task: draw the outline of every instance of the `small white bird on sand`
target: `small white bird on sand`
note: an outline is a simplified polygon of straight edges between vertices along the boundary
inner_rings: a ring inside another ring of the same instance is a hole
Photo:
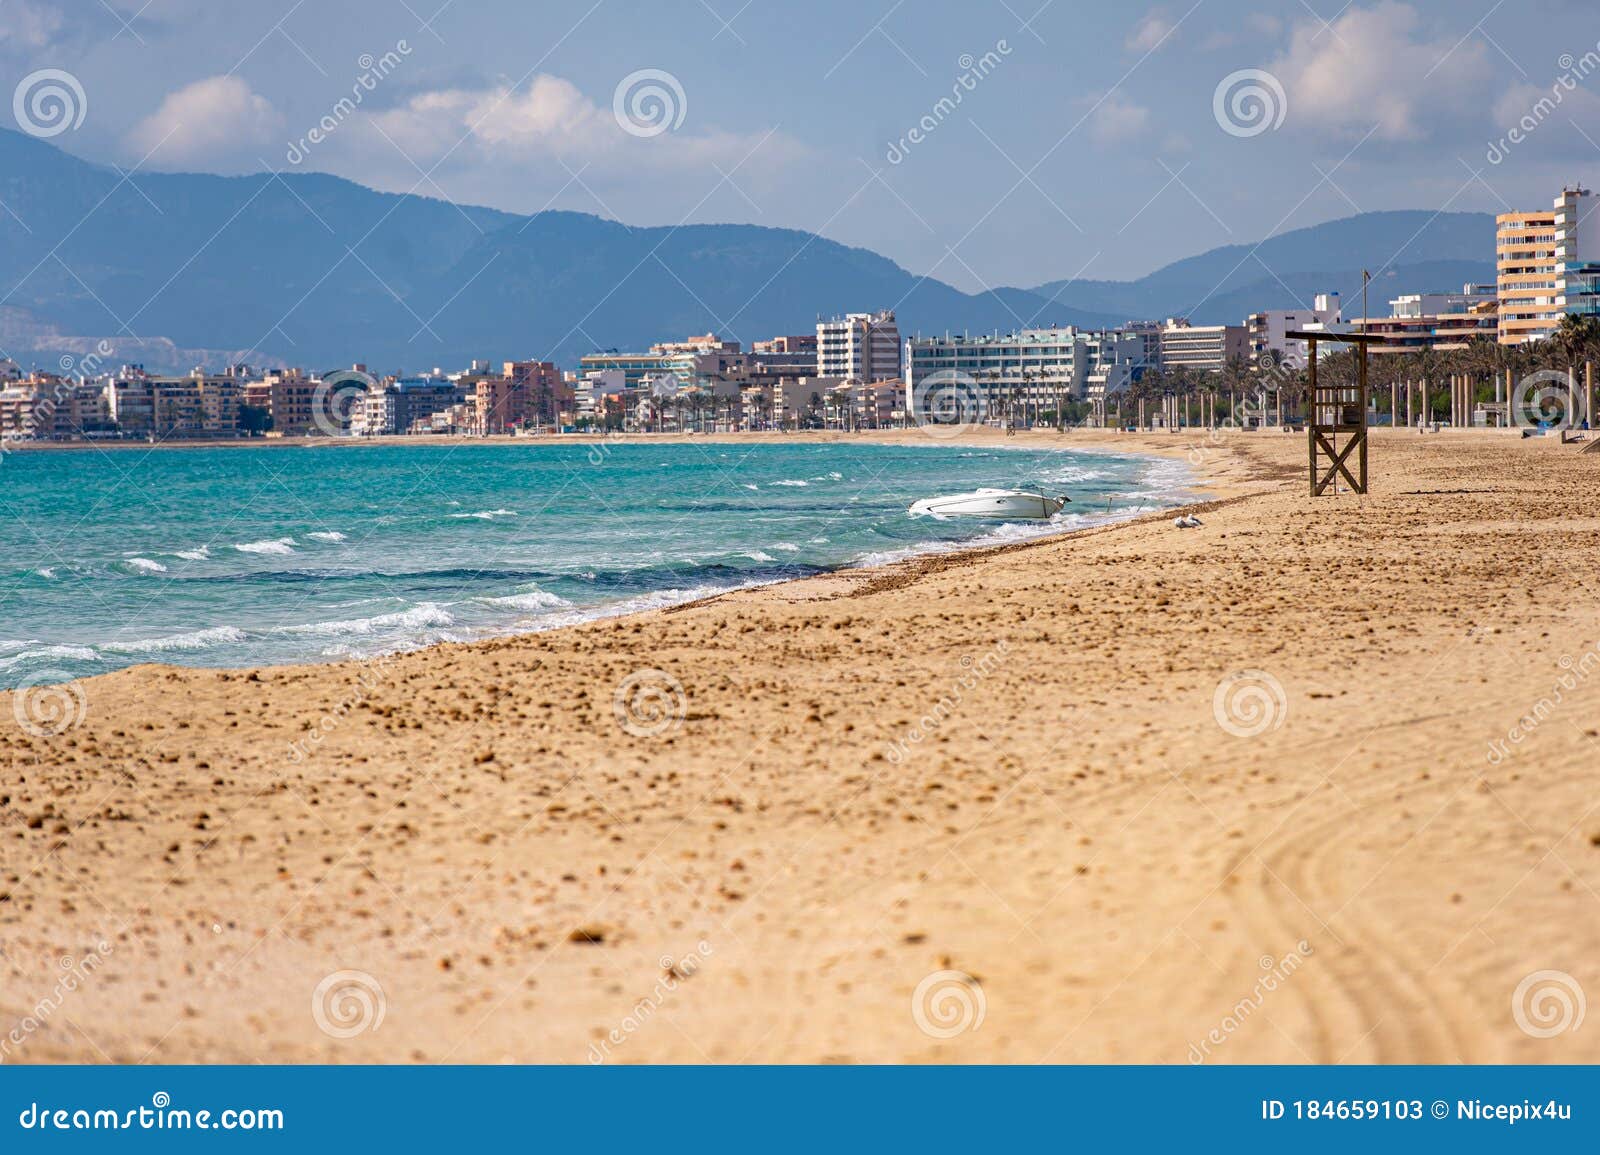
[[[1199,518],[1192,515],[1182,515],[1174,519],[1173,524],[1175,528],[1185,529],[1190,528],[1196,528],[1204,525]]]

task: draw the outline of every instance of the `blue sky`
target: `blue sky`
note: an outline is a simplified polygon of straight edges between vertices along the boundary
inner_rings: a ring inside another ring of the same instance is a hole
[[[375,187],[527,211],[559,207],[644,224],[733,221],[810,229],[968,289],[1077,277],[1128,278],[1207,248],[1376,208],[1492,210],[1547,204],[1564,181],[1592,182],[1600,167],[1600,65],[1597,6],[1588,0],[1187,0],[1155,5],[1029,0],[674,0],[649,4],[608,0],[0,0],[0,64],[8,88],[43,68],[70,72],[85,94],[82,123],[50,139],[83,158],[152,170],[238,173],[271,168],[328,171]],[[661,124],[630,111],[630,91],[662,94],[669,114]],[[334,124],[320,141],[307,138],[318,122]],[[359,106],[337,108],[359,88]]]

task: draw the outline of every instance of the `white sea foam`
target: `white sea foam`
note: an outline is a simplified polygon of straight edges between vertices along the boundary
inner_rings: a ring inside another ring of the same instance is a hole
[[[326,531],[324,532],[314,532],[307,534],[308,538],[322,542],[333,543],[339,543],[347,540],[347,536],[343,533],[335,531]]]
[[[247,641],[247,635],[240,629],[230,626],[222,626],[185,633],[155,638],[104,643],[100,648],[105,652],[130,654],[201,650],[213,646]]]
[[[100,656],[93,648],[74,645],[52,645],[33,650],[28,650],[6,657],[0,658],[0,671],[26,662],[50,659],[62,659],[87,662],[98,661]]]
[[[538,610],[571,605],[570,601],[550,592],[535,587],[512,595],[480,599],[485,604],[523,610]]]
[[[744,552],[740,555],[756,562],[766,563],[770,563],[776,560],[772,555],[760,550],[753,550]]]
[[[453,624],[454,618],[440,603],[423,602],[407,610],[365,618],[310,623],[281,627],[276,632],[294,635],[331,636],[348,635],[367,635],[389,631],[440,628]]]
[[[54,580],[57,575],[56,568],[47,566],[34,571],[40,576],[49,580]]]
[[[504,509],[496,509],[471,513],[453,514],[449,515],[456,519],[468,519],[491,520],[503,517],[518,517],[517,511]]]
[[[772,544],[772,548],[784,552],[799,552],[801,547],[797,544],[785,541],[780,541]]]
[[[209,547],[203,546],[195,549],[175,551],[175,556],[192,561],[201,561],[208,560],[210,556]]]
[[[768,484],[772,486],[777,487],[805,487],[809,485],[809,481],[793,479],[777,480]]]
[[[294,548],[298,543],[291,537],[277,539],[235,544],[234,548],[240,552],[263,555],[287,555],[295,552]]]
[[[127,567],[138,572],[151,573],[167,573],[167,567],[163,564],[154,560],[141,557],[134,557],[126,560]]]

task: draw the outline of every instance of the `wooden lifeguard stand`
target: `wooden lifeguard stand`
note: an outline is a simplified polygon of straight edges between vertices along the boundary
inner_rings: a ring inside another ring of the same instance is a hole
[[[1337,480],[1341,475],[1355,494],[1368,493],[1368,345],[1385,343],[1386,338],[1377,335],[1300,331],[1290,331],[1285,336],[1307,342],[1310,401],[1307,416],[1310,496],[1321,497],[1332,487],[1337,494]],[[1352,385],[1321,384],[1318,372],[1318,342],[1329,341],[1358,346],[1356,382]],[[1338,445],[1341,435],[1348,437],[1342,448]],[[1355,473],[1349,467],[1352,456],[1355,460]]]

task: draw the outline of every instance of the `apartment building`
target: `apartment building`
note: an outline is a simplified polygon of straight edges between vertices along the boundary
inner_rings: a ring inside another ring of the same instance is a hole
[[[1565,187],[1550,211],[1505,213],[1498,216],[1496,241],[1499,343],[1516,344],[1545,338],[1553,334],[1565,314],[1600,315],[1600,216],[1589,189]]]
[[[1343,321],[1340,294],[1334,292],[1315,295],[1311,309],[1267,310],[1252,314],[1246,321],[1250,365],[1252,369],[1281,365],[1304,366],[1307,358],[1306,341],[1288,338],[1287,333],[1294,331],[1336,331]]]
[[[1193,326],[1185,319],[1168,319],[1160,331],[1160,366],[1165,373],[1185,368],[1190,371],[1220,373],[1228,362],[1235,359],[1247,363],[1250,356],[1249,332],[1245,326],[1216,325],[1212,326]]]
[[[359,413],[352,413],[351,432],[358,436],[374,436],[406,434],[416,431],[432,431],[433,417],[463,402],[463,392],[457,384],[444,377],[419,377],[386,381],[368,389]]]
[[[561,373],[552,361],[512,361],[503,363],[502,377],[513,382],[524,398],[524,418],[540,425],[557,424],[564,401],[570,408],[572,391],[565,387]]]
[[[1552,211],[1499,214],[1496,219],[1497,292],[1500,305],[1497,327],[1499,343],[1508,345],[1541,339],[1553,333],[1559,321],[1556,245],[1556,213]]]
[[[271,371],[256,379],[247,381],[243,387],[242,404],[258,409],[264,409],[270,414],[273,432],[283,436],[299,436],[311,431],[317,382],[300,368]]]
[[[1370,351],[1375,356],[1402,354],[1426,349],[1449,350],[1464,348],[1477,338],[1496,339],[1498,332],[1498,303],[1493,286],[1466,284],[1460,292],[1434,292],[1406,294],[1390,300],[1391,315],[1386,318],[1370,318],[1364,324],[1358,320],[1349,325],[1350,330],[1385,337],[1385,344],[1372,346]]]
[[[1094,395],[1090,385],[1115,389],[1140,376],[1149,365],[1147,334],[1132,328],[1091,332],[1072,327],[1030,328],[1008,334],[907,339],[904,347],[906,411],[912,414],[931,392],[942,392],[940,381],[973,395],[969,411],[997,417],[1002,412],[1053,412],[1058,404]]]
[[[882,311],[875,313],[853,313],[816,323],[816,376],[823,378],[836,378],[858,382],[898,379],[902,376],[902,359],[900,335],[894,311]]]

